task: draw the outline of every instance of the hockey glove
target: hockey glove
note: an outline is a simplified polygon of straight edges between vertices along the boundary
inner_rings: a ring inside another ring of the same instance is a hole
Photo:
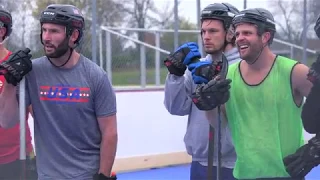
[[[198,61],[201,56],[201,55],[198,49],[198,45],[196,43],[190,42],[188,43],[186,43],[179,47],[174,53],[169,55],[164,61],[164,64],[167,68],[170,74],[175,74],[173,75],[181,76],[184,74],[187,67],[185,66],[187,65],[194,61]]]
[[[5,78],[7,82],[15,86],[19,83],[26,74],[32,70],[32,64],[31,60],[32,56],[30,53],[30,49],[26,48],[25,50],[20,50],[10,55],[8,60],[0,64],[0,75],[4,75]]]
[[[192,95],[191,97],[193,102],[197,107],[199,110],[208,111],[213,109],[220,105],[224,104],[228,101],[230,96],[230,92],[229,92],[231,80],[229,79],[213,79],[208,82],[208,84],[203,84],[198,86],[195,91]]]
[[[318,55],[317,60],[313,63],[312,64],[309,70],[309,73],[307,75],[307,79],[315,85],[319,86],[320,84],[320,55]]]
[[[222,76],[221,77],[221,78],[225,78],[227,73],[228,67],[228,61],[224,54],[222,54],[222,58],[218,60],[213,60],[213,62],[212,63],[207,61],[201,61],[188,65],[188,69],[191,71],[193,80],[195,84],[198,84],[207,83],[211,80],[218,75]]]
[[[116,180],[117,178],[115,174],[116,173],[112,173],[112,175],[108,177],[104,175],[101,173],[100,174],[96,173],[93,177],[93,180]]]
[[[295,153],[284,158],[283,162],[284,162],[286,169],[286,170],[291,177],[298,178],[302,178],[306,176],[312,169],[320,164],[320,138],[316,136],[314,137],[308,141],[308,144],[306,144],[299,148]]]

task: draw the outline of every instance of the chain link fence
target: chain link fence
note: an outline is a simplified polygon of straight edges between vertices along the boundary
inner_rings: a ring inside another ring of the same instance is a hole
[[[94,50],[97,55],[96,59],[98,64],[106,70],[114,86],[138,86],[143,87],[157,85],[155,86],[163,85],[166,77],[167,71],[163,65],[163,61],[168,52],[174,52],[174,30],[166,28],[161,30],[156,30],[152,28],[129,28],[123,25],[115,26],[101,26],[108,23],[105,21],[99,20],[96,33],[92,33],[91,25],[90,14],[86,14],[86,27],[83,38],[80,45],[77,50],[89,59],[93,59],[92,55]],[[28,46],[32,51],[33,58],[35,58],[43,56],[43,47],[40,41],[40,33],[39,14],[35,14],[30,6],[23,11],[14,11],[13,16],[13,32],[7,43],[10,50],[14,51]],[[298,60],[302,59],[303,48],[277,39],[275,39],[271,47],[275,53]],[[178,39],[180,45],[189,41],[197,42],[201,48],[201,41],[199,33],[196,26],[181,24],[187,28],[179,28]],[[315,51],[307,49],[308,65],[316,59]],[[96,34],[97,44],[97,48],[92,50],[92,36]],[[90,0],[81,2],[83,6],[85,4],[90,5]],[[47,4],[59,1],[53,1],[48,0]],[[185,30],[187,29],[195,29],[193,30]]]
[[[169,53],[174,51],[173,30],[154,30],[131,28],[107,27],[102,26],[100,39],[104,39],[106,43],[102,43],[102,49],[105,49],[105,52],[101,51],[101,57],[105,56],[105,63],[101,62],[103,66],[107,71],[112,82],[116,86],[131,85],[129,86],[140,85],[143,87],[153,85],[159,86],[164,84],[165,78],[168,70],[163,66],[163,61]],[[191,41],[197,41],[199,33],[195,30],[180,30],[179,35],[183,38],[179,38],[179,44]]]
[[[143,87],[148,86],[155,86],[163,85],[168,70],[163,65],[163,61],[168,53],[174,51],[173,33],[174,31],[170,29],[162,30],[153,30],[133,28],[109,27],[103,27],[102,25],[100,33],[100,41],[106,41],[99,47],[103,50],[100,55],[102,66],[108,73],[113,85],[117,86],[134,85]],[[302,58],[303,47],[283,41],[275,38],[271,48],[274,53],[300,61]],[[198,30],[179,30],[179,44],[192,41],[193,42],[199,41],[200,36]],[[307,48],[308,64],[314,61],[316,57],[316,51]],[[143,37],[141,41],[136,37]],[[199,45],[201,48],[201,41]]]
[[[285,41],[280,40],[275,38],[272,43],[271,46],[272,51],[278,55],[281,55],[298,61],[302,63],[305,63],[303,62],[302,61],[303,47],[295,44],[289,43]],[[307,60],[306,64],[309,65],[316,60],[317,56],[317,51],[310,49],[307,48],[306,50]]]
[[[151,86],[159,86],[164,84],[165,78],[168,70],[164,67],[163,62],[168,53],[174,51],[174,32],[172,29],[160,30],[154,30],[133,28],[107,27],[102,26],[96,30],[97,41],[98,45],[96,50],[97,56],[97,64],[107,71],[111,81],[114,86],[138,86],[142,87]],[[8,39],[8,47],[12,50],[28,47],[32,50],[33,57],[35,58],[43,56],[43,47],[40,40],[40,24],[38,29],[34,29],[24,34],[26,43],[17,45],[17,42],[21,42],[21,37],[13,35]],[[276,54],[282,55],[300,61],[302,58],[303,47],[288,43],[275,38],[271,48]],[[76,49],[85,56],[92,60],[92,33],[89,26],[87,27],[80,45]],[[179,45],[188,42],[199,42],[200,33],[196,30],[183,30],[179,29]],[[308,65],[316,60],[316,51],[307,48]],[[201,48],[201,41],[199,45]]]

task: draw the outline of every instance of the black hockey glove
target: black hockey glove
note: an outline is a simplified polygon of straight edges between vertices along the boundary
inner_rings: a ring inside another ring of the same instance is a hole
[[[312,64],[309,70],[309,73],[307,75],[307,79],[315,85],[320,86],[320,55],[318,55],[317,60],[314,62]]]
[[[213,79],[208,82],[208,84],[203,84],[198,86],[195,91],[192,95],[191,97],[193,102],[197,107],[200,110],[206,111],[211,110],[215,108],[220,105],[222,105],[228,101],[230,97],[230,92],[229,92],[231,80],[229,79]]]
[[[32,56],[30,53],[30,49],[26,48],[25,50],[20,50],[10,55],[8,60],[5,61],[0,64],[0,75],[4,75],[5,78],[7,82],[15,86],[19,83],[26,74],[32,70],[32,64],[31,60]]]
[[[104,175],[101,173],[100,174],[96,173],[93,177],[93,180],[117,180],[117,178],[115,174],[112,174],[112,175],[108,177]]]
[[[199,60],[201,57],[201,55],[198,49],[198,45],[197,44],[192,42],[188,42],[179,47],[174,53],[169,55],[164,61],[164,64],[167,68],[170,74],[173,74],[177,76],[183,76],[187,67],[187,65],[195,61],[199,61]]]
[[[284,162],[286,169],[286,170],[291,177],[296,178],[302,178],[306,176],[312,169],[320,164],[320,137],[314,136],[316,137],[314,137],[308,141],[308,144],[306,144],[299,148],[295,153],[284,158],[283,162]]]

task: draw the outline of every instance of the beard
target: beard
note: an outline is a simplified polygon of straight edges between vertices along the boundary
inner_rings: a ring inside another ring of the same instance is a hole
[[[262,45],[264,44],[252,44],[254,45],[249,45],[249,49],[247,51],[245,55],[244,53],[244,55],[240,53],[240,58],[244,60],[249,64],[254,64],[259,57],[264,46]]]
[[[204,44],[203,43],[204,50],[206,54],[217,54],[221,53],[224,49],[224,44],[221,44],[220,47],[212,46],[214,47],[206,48]]]
[[[219,49],[205,49],[206,54],[216,54],[221,52],[221,50]]]
[[[49,44],[45,43],[45,45],[48,45],[54,49],[54,51],[50,53],[49,53],[45,50],[45,46],[44,48],[45,54],[48,58],[59,58],[64,55],[66,54],[70,47],[69,47],[68,43],[69,39],[67,38],[66,38],[57,46],[52,45],[54,44]]]

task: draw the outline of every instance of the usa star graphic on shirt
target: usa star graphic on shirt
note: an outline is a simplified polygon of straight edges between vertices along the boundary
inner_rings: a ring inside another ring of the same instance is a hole
[[[40,100],[43,101],[61,102],[80,103],[85,103],[89,101],[90,95],[90,88],[86,87],[78,87],[64,86],[59,85],[57,86],[40,86]]]

